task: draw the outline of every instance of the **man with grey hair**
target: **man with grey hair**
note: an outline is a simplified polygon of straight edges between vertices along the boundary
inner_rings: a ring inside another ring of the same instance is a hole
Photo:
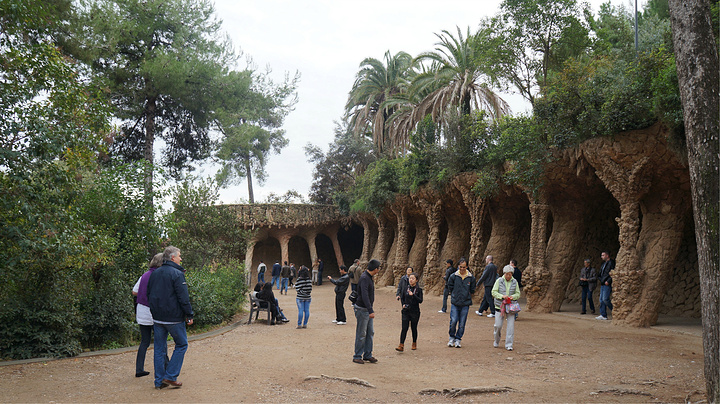
[[[492,289],[498,276],[497,271],[497,267],[493,262],[493,256],[489,254],[486,258],[486,266],[482,275],[477,282],[478,287],[482,283],[484,286],[484,298],[480,307],[476,314],[482,316],[484,311],[489,308],[491,312],[487,317],[495,317],[496,313],[494,300],[491,294],[492,293]]]
[[[177,380],[181,370],[188,344],[185,324],[192,325],[194,314],[190,303],[187,285],[184,273],[185,269],[180,265],[182,261],[180,250],[176,247],[170,246],[164,249],[163,256],[164,262],[162,266],[154,271],[148,280],[147,293],[150,308],[154,322],[154,356],[155,388],[160,389],[170,386],[178,389],[183,384]],[[168,333],[172,336],[175,346],[171,359],[167,362],[167,339]]]

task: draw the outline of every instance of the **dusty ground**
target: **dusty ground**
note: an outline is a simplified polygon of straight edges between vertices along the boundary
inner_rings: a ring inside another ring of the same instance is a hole
[[[461,349],[446,347],[449,315],[437,313],[441,297],[427,296],[422,306],[417,351],[396,352],[400,329],[399,307],[390,288],[379,289],[376,295],[375,352],[380,363],[359,365],[351,362],[354,337],[354,317],[348,307],[348,325],[333,325],[334,312],[332,284],[313,289],[309,329],[295,329],[296,309],[294,291],[279,297],[281,306],[291,320],[289,324],[270,327],[261,322],[241,326],[221,335],[191,342],[179,380],[185,384],[181,389],[153,390],[152,377],[134,378],[135,352],[18,365],[0,366],[0,402],[391,402],[446,402],[451,401],[508,402],[671,402],[698,401],[704,399],[702,342],[700,336],[654,329],[640,329],[619,327],[584,316],[523,313],[516,324],[515,351],[492,348],[492,319],[470,314]],[[510,392],[476,394],[454,398],[444,395],[419,395],[420,390],[472,387],[510,387]],[[376,387],[371,388],[334,380],[305,378],[322,375],[362,379]],[[152,354],[150,349],[145,369],[152,371]]]

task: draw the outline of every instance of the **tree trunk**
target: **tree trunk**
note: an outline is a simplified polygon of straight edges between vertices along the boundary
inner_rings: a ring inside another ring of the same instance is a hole
[[[718,230],[720,218],[719,206],[720,190],[718,166],[720,162],[719,132],[720,90],[718,53],[712,27],[709,1],[693,0],[669,0],[669,8],[672,27],[677,69],[687,143],[689,172],[690,173],[701,292],[704,352],[704,369],[708,402],[720,402],[720,251]]]
[[[250,163],[250,159],[249,158],[245,160],[246,172],[248,186],[249,202],[250,204],[254,204],[254,196],[252,182],[252,175]]]
[[[155,124],[154,120],[156,113],[156,98],[150,98],[145,101],[147,101],[145,111],[145,139],[144,158],[147,163],[145,170],[145,200],[147,205],[151,208],[154,206],[153,196],[154,186],[153,188],[154,164],[154,150]]]

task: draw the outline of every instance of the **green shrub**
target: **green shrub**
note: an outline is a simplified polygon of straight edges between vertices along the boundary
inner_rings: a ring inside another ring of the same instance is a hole
[[[244,266],[236,261],[213,268],[207,267],[198,270],[190,269],[186,272],[186,278],[188,285],[192,307],[195,314],[194,321],[197,326],[215,325],[230,321],[234,315],[238,313],[246,299],[248,288],[245,282],[246,276]]]

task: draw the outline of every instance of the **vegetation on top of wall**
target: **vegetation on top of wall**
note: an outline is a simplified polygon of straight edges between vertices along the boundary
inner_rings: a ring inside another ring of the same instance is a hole
[[[482,22],[477,33],[464,35],[459,28],[456,36],[444,30],[435,49],[448,57],[434,59],[433,66],[421,65],[428,58],[418,57],[410,64],[392,64],[393,69],[403,68],[410,71],[397,74],[397,83],[386,83],[393,90],[375,98],[372,106],[349,102],[347,114],[374,139],[375,152],[382,157],[358,176],[330,191],[343,211],[380,213],[397,195],[412,192],[422,185],[442,189],[460,172],[476,172],[479,178],[473,190],[481,197],[491,197],[497,193],[501,184],[517,186],[534,196],[541,187],[543,170],[554,149],[574,146],[587,139],[647,127],[659,121],[670,129],[672,143],[683,146],[683,123],[674,58],[672,50],[666,0],[649,0],[640,16],[638,50],[634,46],[633,16],[626,8],[603,4],[596,15],[579,7],[575,0],[549,0],[553,9],[538,7],[541,2],[504,0],[498,15]],[[499,117],[496,109],[462,96],[448,97],[442,109],[429,108],[427,102],[449,88],[475,92],[490,91],[491,84],[504,89],[514,88],[532,104],[533,112],[529,116]],[[553,17],[562,27],[542,27],[542,17]],[[387,70],[379,60],[374,60],[371,71],[377,73]],[[359,72],[355,87],[363,85],[369,68]],[[322,179],[316,177],[313,187],[322,188]],[[385,132],[372,126],[374,122],[382,122]],[[324,170],[329,170],[335,162],[325,160]],[[461,76],[470,87],[466,88],[457,81]],[[377,121],[372,114],[387,114]],[[382,154],[389,148],[395,152]]]

